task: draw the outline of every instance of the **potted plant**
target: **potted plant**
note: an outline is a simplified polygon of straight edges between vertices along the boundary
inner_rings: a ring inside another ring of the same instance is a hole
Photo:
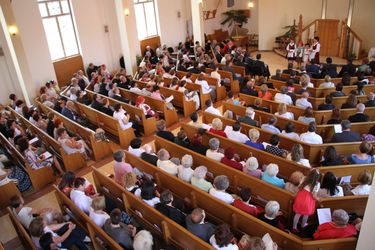
[[[244,24],[248,22],[248,16],[246,16],[244,10],[232,10],[222,13],[222,14],[225,18],[221,23],[221,25],[224,25],[228,23],[228,27],[230,27],[234,26],[234,29],[236,29],[236,34],[237,32],[237,27],[242,27],[243,25]]]

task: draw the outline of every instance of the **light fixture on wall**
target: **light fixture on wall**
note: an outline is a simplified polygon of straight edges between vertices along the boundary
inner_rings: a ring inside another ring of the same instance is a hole
[[[128,8],[125,8],[124,11],[125,16],[129,16],[130,12]]]
[[[254,3],[251,1],[249,1],[248,4],[248,8],[253,8],[254,7]]]
[[[12,25],[13,26],[9,26],[9,33],[13,36],[15,36],[17,34],[18,30],[16,26]]]

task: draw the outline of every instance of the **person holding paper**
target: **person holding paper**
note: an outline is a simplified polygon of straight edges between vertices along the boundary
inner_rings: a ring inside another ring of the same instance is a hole
[[[369,195],[370,191],[371,191],[372,175],[369,170],[364,170],[366,171],[361,172],[358,177],[357,179],[359,183],[355,188],[348,192],[351,194],[354,195]]]
[[[353,237],[357,235],[357,231],[354,225],[350,224],[348,224],[349,219],[349,215],[348,214],[345,210],[340,209],[336,210],[332,213],[332,222],[327,222],[320,225],[319,226],[317,230],[313,235],[315,240],[330,239]]]
[[[318,192],[317,196],[322,198],[335,197],[340,197],[344,196],[343,188],[337,184],[337,178],[334,173],[330,172],[327,172],[324,176],[320,190]]]

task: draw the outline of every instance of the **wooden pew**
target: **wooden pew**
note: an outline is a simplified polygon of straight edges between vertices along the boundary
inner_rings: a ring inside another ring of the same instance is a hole
[[[245,77],[246,75],[246,70],[244,66],[242,66],[232,65],[231,68],[234,69],[235,73],[241,75],[241,77]],[[227,66],[224,64],[219,63],[218,65],[221,70],[224,66]]]
[[[34,100],[40,111],[46,115],[51,112],[58,118],[63,121],[65,127],[69,131],[73,133],[78,135],[85,140],[90,148],[92,149],[94,158],[97,162],[98,161],[112,154],[110,147],[108,147],[108,142],[104,141],[97,141],[95,138],[95,131],[83,126],[76,122],[71,120],[60,113],[44,105],[40,102],[38,98]]]
[[[5,208],[10,205],[10,199],[15,195],[22,196],[17,186],[14,182],[10,182],[8,183],[0,186],[0,191],[1,195],[0,200],[0,210],[4,209]]]
[[[72,216],[73,221],[82,229],[86,231],[91,239],[94,249],[104,249],[104,245],[111,249],[122,249],[122,247],[114,240],[102,229],[96,225],[94,221],[86,214],[82,211],[63,193],[54,185],[54,191],[61,211],[65,212]]]
[[[355,164],[351,165],[347,165],[324,167],[319,168],[323,178],[324,173],[328,172],[332,172],[339,177],[351,175],[352,176],[351,183],[353,185],[357,185],[358,183],[357,179],[360,173],[366,170],[370,171],[372,174],[375,173],[375,164]],[[321,155],[324,150],[324,146],[320,145],[314,145],[291,139],[280,134],[280,148],[286,149],[290,151],[294,144],[301,144],[304,150],[304,154],[305,158],[310,159],[310,163],[314,166],[320,166],[320,161]],[[253,128],[255,128],[260,131],[260,135],[259,142],[268,142],[273,133],[241,122],[242,129],[242,133],[248,135],[248,131]],[[219,118],[223,122],[223,126],[231,126],[236,122],[227,118],[219,117],[210,113],[203,112],[202,117],[202,122],[207,124],[211,123],[214,118]],[[349,146],[353,152],[357,152],[360,143],[355,143],[355,146]],[[305,169],[303,173],[307,174],[310,169]],[[312,162],[311,158],[319,160],[318,162]],[[296,170],[301,171],[300,168]]]
[[[324,78],[320,79],[314,78],[310,78],[311,83],[313,83],[316,88],[322,83],[324,82]],[[342,78],[331,78],[331,82],[335,83],[339,83],[342,82]],[[357,77],[351,77],[351,84],[355,83],[359,80],[358,79]],[[288,74],[287,74],[284,73],[280,76],[286,79],[287,79],[291,76]],[[299,79],[300,77],[299,75],[295,76]]]
[[[52,183],[55,181],[55,176],[54,176],[52,168],[46,167],[45,167],[38,169],[32,169],[28,162],[20,152],[0,133],[0,141],[2,144],[8,151],[13,158],[13,160],[17,161],[21,166],[23,166],[30,178],[34,191],[38,191],[47,185],[47,184]]]
[[[106,114],[96,110],[79,102],[75,102],[76,109],[80,114],[84,116],[93,124],[98,127],[102,128],[109,133],[118,137],[120,142],[121,147],[126,148],[130,145],[130,142],[135,136],[133,128],[129,128],[124,130],[120,128],[119,122],[114,118]],[[92,100],[94,93],[89,90],[86,90],[87,96]],[[115,101],[114,99],[110,100],[110,105],[114,105]],[[101,97],[106,98],[105,95]]]
[[[37,250],[37,249],[33,242],[31,237],[28,232],[25,228],[19,221],[16,217],[13,211],[10,207],[7,207],[7,212],[9,216],[15,230],[20,241],[21,241],[22,245],[25,249],[32,250]]]
[[[367,194],[366,196],[346,196],[342,197],[324,198],[321,199],[318,204],[318,207],[325,208],[330,208],[332,212],[337,209],[343,209],[349,213],[355,213],[359,216],[363,217],[364,215],[368,199],[368,198]]]
[[[166,123],[167,127],[168,127],[178,122],[178,117],[176,109],[167,109],[167,104],[165,101],[157,99],[154,98],[146,95],[135,93],[125,89],[119,88],[121,96],[122,96],[135,103],[138,96],[144,96],[145,100],[145,103],[149,105],[154,111],[158,111],[162,113],[163,113]]]
[[[208,171],[212,173],[214,176],[223,175],[228,177],[230,184],[230,191],[237,193],[239,188],[246,187],[251,187],[253,191],[253,196],[252,201],[258,202],[261,206],[265,206],[264,201],[275,200],[279,201],[281,209],[288,219],[293,215],[292,206],[294,195],[287,191],[274,186],[259,179],[232,168],[226,165],[206,157],[186,148],[157,136],[156,135],[154,143],[157,151],[162,148],[166,149],[171,155],[171,157],[176,157],[181,158],[186,154],[190,154],[194,160],[194,166],[198,166],[203,165],[207,167]]]
[[[77,170],[86,166],[86,161],[85,163],[84,155],[78,152],[71,154],[67,154],[59,142],[53,138],[41,129],[37,127],[22,116],[17,113],[16,111],[9,107],[9,109],[14,117],[23,125],[24,129],[28,129],[36,136],[42,141],[46,148],[58,154],[57,156],[62,160],[66,171],[71,171],[73,172]]]
[[[160,213],[155,209],[145,204],[142,200],[126,190],[121,186],[95,169],[93,169],[93,175],[95,184],[98,191],[122,205],[128,213],[136,218],[140,222],[146,226],[148,230],[152,232],[152,234],[163,238],[167,244],[172,244],[179,247],[181,249],[213,249],[210,245],[194,235],[170,219]],[[133,164],[135,162],[141,162],[141,160],[126,152],[126,160]],[[141,169],[143,169],[142,165],[135,165]]]
[[[218,70],[218,72],[221,76],[222,79],[228,78],[230,81],[230,88],[233,93],[238,93],[240,90],[239,81],[233,79],[233,76],[231,72],[222,70]],[[210,68],[206,68],[206,73],[210,73],[214,70]]]

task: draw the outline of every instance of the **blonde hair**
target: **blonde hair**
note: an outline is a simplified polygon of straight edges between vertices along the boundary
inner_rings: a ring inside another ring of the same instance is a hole
[[[289,180],[293,185],[298,186],[299,186],[299,185],[303,179],[304,177],[303,173],[299,171],[296,171],[292,173]]]
[[[137,182],[137,178],[136,174],[132,172],[129,172],[125,174],[124,179],[124,185],[127,189],[128,188],[135,186]]]
[[[218,118],[214,118],[212,121],[212,125],[213,129],[218,130],[222,130],[223,125],[222,121]]]
[[[104,209],[106,206],[105,202],[105,198],[103,196],[99,196],[94,198],[93,197],[92,203],[91,205],[94,211],[96,211]]]
[[[280,103],[278,107],[278,111],[279,115],[285,114],[287,111],[287,105],[284,103]]]
[[[252,142],[256,142],[259,138],[260,136],[260,132],[256,129],[250,129],[249,132],[249,137]]]
[[[268,86],[266,84],[262,84],[260,87],[261,92],[266,93],[268,90]]]

